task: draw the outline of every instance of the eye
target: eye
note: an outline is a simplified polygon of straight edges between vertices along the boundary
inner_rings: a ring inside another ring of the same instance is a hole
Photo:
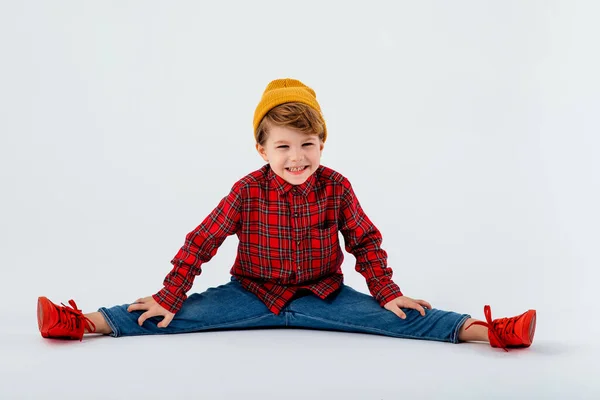
[[[303,144],[303,146],[311,146],[314,144],[312,143],[307,143]]]
[[[276,147],[279,149],[289,148],[288,147],[287,145],[286,145],[281,145]]]

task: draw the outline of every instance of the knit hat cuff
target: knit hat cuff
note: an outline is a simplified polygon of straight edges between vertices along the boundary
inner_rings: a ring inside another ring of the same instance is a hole
[[[258,136],[258,128],[262,120],[270,110],[280,105],[293,102],[302,103],[317,111],[323,120],[320,107],[316,99],[315,93],[310,87],[306,86],[299,81],[291,80],[285,80],[296,84],[293,86],[287,86],[273,88],[272,85],[280,84],[283,80],[272,81],[265,91],[258,106],[255,111],[253,123],[255,140]],[[327,134],[326,125],[323,121],[323,141],[325,141]]]

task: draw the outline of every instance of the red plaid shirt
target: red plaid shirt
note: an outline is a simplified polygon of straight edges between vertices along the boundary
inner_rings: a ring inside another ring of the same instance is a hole
[[[294,186],[275,174],[268,164],[236,182],[229,193],[195,230],[187,234],[185,242],[172,261],[173,268],[164,281],[164,288],[152,297],[164,308],[174,313],[180,309],[196,275],[201,274],[201,265],[209,261],[227,236],[237,234],[239,241],[237,256],[231,271],[245,289],[258,296],[273,313],[278,314],[299,289],[306,289],[323,299],[340,288],[343,281],[341,267],[344,255],[340,246],[338,231],[343,234],[346,250],[356,257],[356,270],[364,276],[371,294],[382,305],[402,295],[398,286],[391,280],[392,270],[387,267],[387,253],[381,248],[382,236],[363,211],[348,180],[337,172],[322,165],[303,184]]]

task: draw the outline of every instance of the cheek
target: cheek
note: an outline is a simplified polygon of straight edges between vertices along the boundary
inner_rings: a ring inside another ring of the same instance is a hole
[[[270,159],[269,159],[271,163],[276,165],[279,166],[283,164],[285,160],[285,157],[281,157],[283,156],[280,154],[273,154]]]

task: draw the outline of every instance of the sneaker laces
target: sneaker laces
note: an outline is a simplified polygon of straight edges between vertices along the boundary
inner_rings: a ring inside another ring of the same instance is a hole
[[[77,306],[74,300],[69,300],[69,307],[63,303],[60,304],[64,307],[57,307],[59,314],[59,320],[67,327],[69,331],[75,330],[75,331],[83,333],[86,329],[91,333],[95,332],[96,328],[95,325],[89,318],[85,317],[81,310],[77,308]]]
[[[492,320],[490,305],[486,305],[484,308],[484,314],[487,322],[477,321],[472,322],[465,330],[469,329],[473,325],[479,325],[487,327],[489,331],[489,333],[504,350],[508,352],[505,338],[512,336],[517,336],[514,330],[515,324],[519,316],[498,319],[495,321]]]

